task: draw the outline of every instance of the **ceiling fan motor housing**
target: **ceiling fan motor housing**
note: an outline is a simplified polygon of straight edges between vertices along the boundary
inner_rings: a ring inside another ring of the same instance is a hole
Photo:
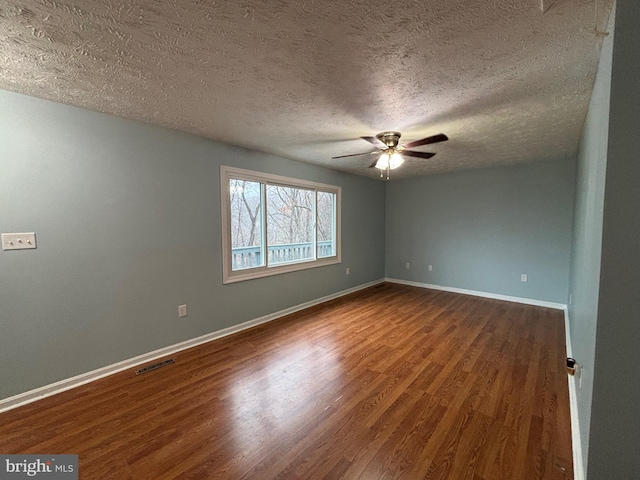
[[[401,134],[400,132],[383,132],[376,135],[376,137],[386,145],[391,148],[397,147]]]

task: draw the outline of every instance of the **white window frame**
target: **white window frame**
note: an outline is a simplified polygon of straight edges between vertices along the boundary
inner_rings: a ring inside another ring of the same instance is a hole
[[[222,250],[223,283],[226,284],[323,266],[341,263],[341,187],[282,176],[225,166],[220,166],[221,194]],[[262,230],[265,244],[263,248],[265,252],[265,266],[262,266],[233,271],[232,266],[231,217],[230,179],[237,179],[296,188],[309,189],[319,192],[335,193],[335,255],[330,257],[317,258],[317,247],[316,236],[314,232],[314,259],[302,260],[292,263],[268,265],[267,247],[266,243],[267,221],[266,209],[262,217]]]

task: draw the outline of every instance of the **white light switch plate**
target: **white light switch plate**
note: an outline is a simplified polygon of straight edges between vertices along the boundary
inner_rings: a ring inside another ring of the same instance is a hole
[[[11,250],[32,249],[36,249],[36,244],[35,233],[5,233],[1,234],[2,248],[4,250]]]

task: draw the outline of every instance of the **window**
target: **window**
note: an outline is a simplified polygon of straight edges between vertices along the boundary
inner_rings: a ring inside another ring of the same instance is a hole
[[[340,263],[340,197],[341,191],[339,187],[222,166],[221,171],[223,253],[223,282],[228,283],[336,263]]]

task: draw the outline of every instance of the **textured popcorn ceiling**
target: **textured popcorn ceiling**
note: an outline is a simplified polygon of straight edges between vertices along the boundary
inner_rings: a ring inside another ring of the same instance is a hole
[[[605,30],[612,0],[395,0],[306,0],[290,1],[152,0],[0,1],[0,88],[194,133],[232,144],[363,175],[378,176],[379,170],[366,168],[373,159],[368,155],[333,161],[332,156],[371,151],[373,146],[357,138],[388,130],[401,130],[403,143],[444,131],[451,141],[418,149],[438,153],[430,161],[412,158],[392,173],[392,179],[469,168],[563,157],[576,151],[595,73],[602,39],[594,29]]]

